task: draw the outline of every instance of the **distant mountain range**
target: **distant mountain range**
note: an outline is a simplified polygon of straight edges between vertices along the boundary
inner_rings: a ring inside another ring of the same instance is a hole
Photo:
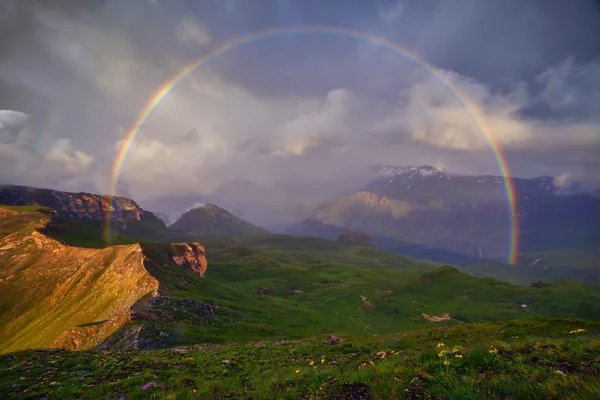
[[[469,176],[449,174],[432,167],[375,166],[355,180],[346,182],[348,189],[362,179],[369,181],[358,191],[344,191],[342,184],[330,190],[330,200],[322,201],[311,210],[301,213],[309,216],[294,223],[281,221],[274,232],[302,236],[313,236],[334,240],[347,230],[368,234],[378,248],[418,258],[456,265],[464,265],[483,260],[506,260],[510,238],[510,220],[506,189],[502,177],[489,175]],[[0,204],[45,206],[61,217],[99,224],[103,224],[109,211],[113,227],[124,235],[162,241],[179,241],[196,240],[200,234],[235,236],[265,234],[269,232],[213,204],[194,208],[186,212],[167,228],[168,215],[146,211],[132,200],[84,193],[71,193],[20,186],[1,186],[0,191]],[[518,233],[519,252],[535,252],[553,249],[594,250],[600,248],[600,197],[593,193],[585,194],[579,182],[563,182],[547,175],[530,179],[514,178],[516,212],[519,228]],[[229,203],[239,207],[243,206],[244,197],[236,197],[233,184]],[[254,208],[260,203],[259,190],[254,190]],[[261,206],[265,213],[275,202],[275,198]],[[319,196],[306,194],[314,204]],[[296,190],[281,201],[290,200]],[[312,189],[322,188],[324,184],[318,183]],[[219,197],[229,192],[223,189]],[[250,189],[244,183],[242,189]],[[301,187],[308,190],[310,185]]]
[[[370,234],[381,248],[450,263],[454,262],[506,256],[509,244],[510,228],[509,208],[503,177],[489,175],[475,176],[450,175],[430,166],[413,167],[377,166],[371,171],[375,179],[361,190],[350,195],[336,198],[326,202],[314,209],[309,218],[286,229],[287,234],[309,235],[335,239],[343,230],[352,229]],[[536,251],[553,248],[600,248],[600,198],[583,192],[578,182],[557,186],[554,177],[544,176],[531,179],[512,178],[515,189],[516,210],[519,226],[518,237],[521,251]],[[418,247],[419,255],[410,250],[408,244]],[[439,252],[432,258],[426,249]]]

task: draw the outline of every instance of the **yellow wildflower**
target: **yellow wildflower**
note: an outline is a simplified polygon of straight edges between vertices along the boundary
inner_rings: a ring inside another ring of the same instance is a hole
[[[444,356],[445,352],[443,351],[442,351],[438,354],[438,358],[439,356],[440,358]]]
[[[489,353],[493,354],[498,353],[498,350],[495,348],[493,348],[489,350]]]
[[[322,365],[325,361],[325,359],[321,359],[321,360]]]
[[[301,371],[299,370],[300,369],[296,370],[296,374],[297,374]]]
[[[375,365],[374,360],[373,362],[371,359],[370,364],[374,366]]]
[[[442,343],[438,343],[437,346],[437,348],[440,348],[446,346]]]
[[[458,347],[455,346],[452,350],[452,353],[456,353],[460,351]]]
[[[575,330],[570,331],[570,333],[576,333],[585,332],[585,329],[580,328]]]
[[[451,362],[447,360],[442,363],[445,365],[449,365],[450,363]]]
[[[463,358],[463,356],[459,354],[458,354],[454,357],[459,358]]]
[[[312,366],[314,365],[314,361],[311,361],[309,365]]]

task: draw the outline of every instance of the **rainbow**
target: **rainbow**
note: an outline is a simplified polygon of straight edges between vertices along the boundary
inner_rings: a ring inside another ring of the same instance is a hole
[[[472,116],[475,122],[484,134],[494,155],[499,170],[503,178],[508,207],[509,221],[509,235],[508,264],[515,265],[517,261],[519,229],[517,215],[517,208],[514,184],[510,175],[508,165],[502,154],[500,146],[496,138],[478,107],[463,93],[441,72],[435,67],[409,50],[382,37],[369,33],[340,27],[320,26],[302,26],[298,27],[286,27],[274,28],[257,32],[231,40],[213,50],[210,54],[198,58],[186,65],[174,75],[162,83],[148,100],[126,134],[113,166],[109,194],[111,199],[115,197],[117,184],[129,151],[139,133],[140,129],[163,99],[171,92],[176,85],[194,71],[222,55],[240,46],[252,43],[265,38],[287,34],[330,34],[368,41],[410,60],[426,70],[434,76],[449,89]],[[105,230],[105,239],[107,243],[111,243],[111,211],[106,215]]]

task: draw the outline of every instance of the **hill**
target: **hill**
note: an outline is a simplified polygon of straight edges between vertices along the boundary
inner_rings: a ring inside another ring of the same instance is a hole
[[[600,250],[552,249],[543,251],[520,254],[518,263],[515,267],[505,264],[503,259],[484,260],[460,266],[461,271],[477,276],[486,277],[491,277],[515,284],[528,284],[541,280],[571,279],[600,286]]]
[[[101,248],[84,248],[71,245],[84,242],[81,228],[73,238],[58,225],[48,232],[54,217],[43,210],[3,207],[0,265],[2,307],[0,314],[4,329],[1,333],[0,349],[7,350],[60,346],[82,349],[98,346],[111,349],[147,349],[205,342],[218,343],[264,339],[299,339],[327,332],[350,335],[380,334],[424,328],[432,324],[451,325],[466,321],[489,321],[538,315],[600,318],[593,304],[600,302],[600,288],[570,281],[519,287],[493,280],[467,276],[453,269],[437,269],[438,265],[382,251],[371,247],[348,245],[317,238],[265,235],[231,238],[209,235],[202,239],[211,267],[203,278],[202,246],[196,243],[181,244],[139,243]]]
[[[157,246],[167,255],[164,259],[170,264],[160,265],[165,269],[194,269],[187,254],[190,246],[197,248],[197,244],[168,245],[147,245],[135,244],[114,246],[103,249],[74,247],[43,232],[52,221],[47,211],[30,208],[2,206],[0,213],[0,352],[17,350],[25,348],[62,347],[76,349],[89,348],[103,341],[128,322],[135,314],[137,307],[145,303],[145,298],[158,296],[160,282],[148,270],[146,252],[155,251]],[[196,272],[202,275],[204,271],[200,268]]]
[[[285,233],[303,235],[312,235],[330,238],[349,228],[367,233],[375,239],[379,238],[407,243],[445,252],[436,254],[445,263],[464,263],[473,260],[505,257],[508,246],[510,222],[503,177],[494,176],[468,176],[450,175],[429,166],[416,167],[388,167],[379,172],[379,177],[354,194],[335,198],[315,208],[309,218],[289,228]],[[519,239],[521,251],[528,252],[557,248],[587,249],[600,247],[600,228],[589,221],[600,220],[600,198],[582,193],[578,184],[574,183],[567,187],[556,187],[553,177],[543,176],[531,179],[511,178],[515,187],[515,200],[518,205]],[[410,251],[410,246],[389,246],[392,251]]]
[[[231,236],[267,234],[267,231],[237,217],[227,211],[212,204],[206,204],[205,206],[194,208],[186,212],[182,216],[169,226],[170,229],[196,234],[213,234]]]

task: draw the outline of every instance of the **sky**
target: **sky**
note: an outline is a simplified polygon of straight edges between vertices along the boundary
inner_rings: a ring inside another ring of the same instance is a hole
[[[582,0],[466,0],[454,1],[432,0],[297,0],[0,0],[0,182],[108,194],[112,167],[125,136],[149,97],[164,82],[193,60],[207,56],[225,43],[266,29],[314,25],[352,29],[382,37],[405,48],[425,60],[457,87],[482,114],[515,177],[550,175],[600,182],[600,1]],[[323,184],[346,181],[373,164],[410,165],[433,165],[450,172],[469,174],[500,174],[489,143],[470,113],[438,78],[416,63],[368,40],[323,32],[276,35],[235,47],[193,72],[169,93],[142,127],[126,159],[117,186],[118,192],[152,208],[168,211],[194,203],[240,182],[253,182],[266,188],[274,183]]]

